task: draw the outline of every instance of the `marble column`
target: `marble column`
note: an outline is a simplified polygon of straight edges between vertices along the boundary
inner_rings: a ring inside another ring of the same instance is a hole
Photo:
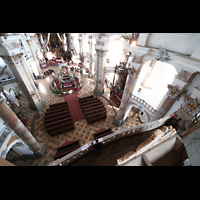
[[[137,74],[137,70],[136,70],[133,68],[128,68],[128,73],[130,74],[128,74],[125,86],[122,97],[121,102],[116,118],[115,117],[114,122],[117,126],[121,126],[123,122],[123,117],[124,119],[125,112],[130,95],[130,94],[132,91],[134,82]]]
[[[24,125],[15,114],[7,105],[4,101],[0,99],[0,116],[3,120],[9,124],[9,125],[22,140],[29,146],[36,156],[40,157],[43,156],[46,148],[45,145],[38,142]]]
[[[104,46],[106,38],[105,36],[101,36],[98,40],[97,38],[97,42],[95,50],[96,50],[96,57],[95,74],[95,86],[94,93],[100,95],[102,95],[104,92],[105,74],[104,70],[105,68],[105,57],[108,50]]]
[[[92,35],[90,35],[89,38],[89,43],[88,41],[89,45],[89,70],[88,77],[91,78],[95,76],[92,74],[93,70],[92,65],[93,67],[92,56]]]
[[[31,77],[30,72],[31,74],[29,67],[23,54],[24,53],[18,53],[20,54],[11,55],[13,56],[7,55],[8,56],[3,55],[1,56],[6,63],[8,63],[9,66],[12,72],[19,82],[23,92],[29,102],[30,107],[35,110],[37,110],[41,109],[44,104],[45,106],[45,101],[41,98],[37,89]]]
[[[179,90],[177,86],[169,85],[168,86],[168,90],[167,95],[165,99],[162,104],[155,113],[151,120],[151,121],[155,121],[165,116],[166,114],[170,109],[175,102],[178,97],[182,94],[182,91]]]
[[[36,55],[34,44],[33,45],[34,41],[32,39],[28,39],[30,40],[27,40],[27,42],[30,48],[33,58],[34,63],[36,68],[38,72],[38,74],[35,74],[37,78],[43,79],[41,78],[43,78],[43,74],[41,69],[40,66],[39,62]],[[34,67],[33,65],[32,67]]]
[[[78,38],[79,44],[79,54],[80,58],[79,58],[81,62],[82,66],[84,62],[83,51],[82,46],[83,48],[82,41],[82,34],[79,34],[79,40]]]

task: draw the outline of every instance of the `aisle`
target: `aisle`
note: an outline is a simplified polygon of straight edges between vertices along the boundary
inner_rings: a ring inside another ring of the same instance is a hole
[[[78,101],[78,95],[80,94],[76,93],[72,93],[74,94],[69,94],[64,96],[64,101],[67,101],[69,108],[72,118],[73,123],[78,122],[76,121],[80,121],[84,119],[85,119],[85,117],[83,113],[80,105]]]

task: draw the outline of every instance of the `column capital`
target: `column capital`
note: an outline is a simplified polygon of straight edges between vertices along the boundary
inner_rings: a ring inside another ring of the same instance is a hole
[[[136,76],[138,72],[138,71],[133,68],[127,68],[128,70],[129,76],[132,78]]]
[[[168,91],[167,96],[171,97],[172,99],[176,99],[180,97],[180,96],[183,92],[184,91],[180,91],[178,88],[178,86],[174,86],[169,84],[168,84],[167,88],[168,86]]]
[[[102,49],[95,49],[97,53],[98,56],[103,56],[101,57],[105,56],[108,51],[109,50],[104,49],[100,48]]]
[[[182,103],[180,107],[182,107],[185,111],[186,112],[191,115],[194,116],[198,113],[200,112],[200,104],[197,98],[194,98],[187,95],[185,95],[184,98],[184,103]]]

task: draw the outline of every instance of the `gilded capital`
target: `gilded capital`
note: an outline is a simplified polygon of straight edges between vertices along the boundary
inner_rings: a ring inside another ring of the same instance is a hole
[[[183,92],[184,91],[180,91],[177,86],[169,85],[168,86],[168,91],[167,95],[173,99],[177,99],[179,96],[180,98],[180,96]]]
[[[132,78],[136,76],[138,72],[138,71],[133,68],[127,68],[128,70],[129,76]]]

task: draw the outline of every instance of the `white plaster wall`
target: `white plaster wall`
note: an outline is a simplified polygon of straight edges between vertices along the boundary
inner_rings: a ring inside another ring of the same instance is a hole
[[[138,40],[137,45],[142,46],[152,47],[155,48],[159,48],[159,44],[160,45],[167,50],[191,56],[192,54],[200,44],[200,33],[151,33],[150,35],[146,33],[140,33],[139,39]]]

